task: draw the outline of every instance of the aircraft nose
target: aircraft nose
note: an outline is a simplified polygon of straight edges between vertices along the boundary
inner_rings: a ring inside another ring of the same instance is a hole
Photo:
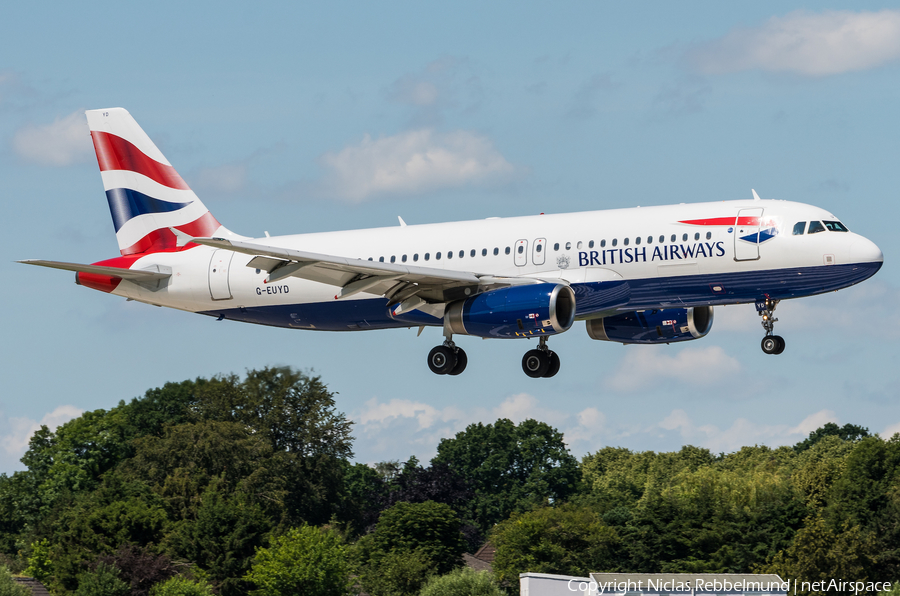
[[[850,248],[850,262],[855,263],[883,262],[883,254],[879,247],[873,242],[865,238],[860,236],[852,244]]]

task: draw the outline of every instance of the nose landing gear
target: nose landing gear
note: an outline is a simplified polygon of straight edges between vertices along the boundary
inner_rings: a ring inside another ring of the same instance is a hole
[[[547,378],[552,377],[557,374],[560,368],[560,360],[559,356],[547,347],[547,337],[541,337],[539,341],[539,346],[535,349],[530,350],[523,356],[522,363],[522,368],[526,375],[532,378]]]
[[[781,354],[785,348],[785,340],[780,336],[773,334],[774,330],[774,323],[778,321],[774,316],[774,311],[778,302],[777,300],[766,299],[765,301],[760,301],[756,302],[756,306],[758,313],[762,318],[761,323],[767,333],[761,342],[761,347],[764,353],[769,354]]]

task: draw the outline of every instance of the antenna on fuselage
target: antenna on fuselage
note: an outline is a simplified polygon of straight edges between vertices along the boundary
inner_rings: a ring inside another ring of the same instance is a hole
[[[754,201],[758,201],[761,200],[755,189],[751,189],[752,194],[753,198]]]

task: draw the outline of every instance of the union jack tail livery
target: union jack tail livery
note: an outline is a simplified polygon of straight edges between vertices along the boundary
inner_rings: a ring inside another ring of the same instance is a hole
[[[175,250],[185,243],[177,241],[182,233],[184,238],[229,235],[180,176],[128,112],[120,107],[98,110],[89,110],[86,114],[120,250],[122,256]]]

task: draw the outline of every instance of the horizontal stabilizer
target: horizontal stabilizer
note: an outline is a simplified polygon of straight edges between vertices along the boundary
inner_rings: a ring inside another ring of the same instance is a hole
[[[137,270],[127,269],[112,267],[42,260],[23,260],[17,262],[21,263],[46,267],[70,271],[80,272],[111,276],[138,283],[145,282],[158,282],[171,276],[171,272],[163,271]]]

